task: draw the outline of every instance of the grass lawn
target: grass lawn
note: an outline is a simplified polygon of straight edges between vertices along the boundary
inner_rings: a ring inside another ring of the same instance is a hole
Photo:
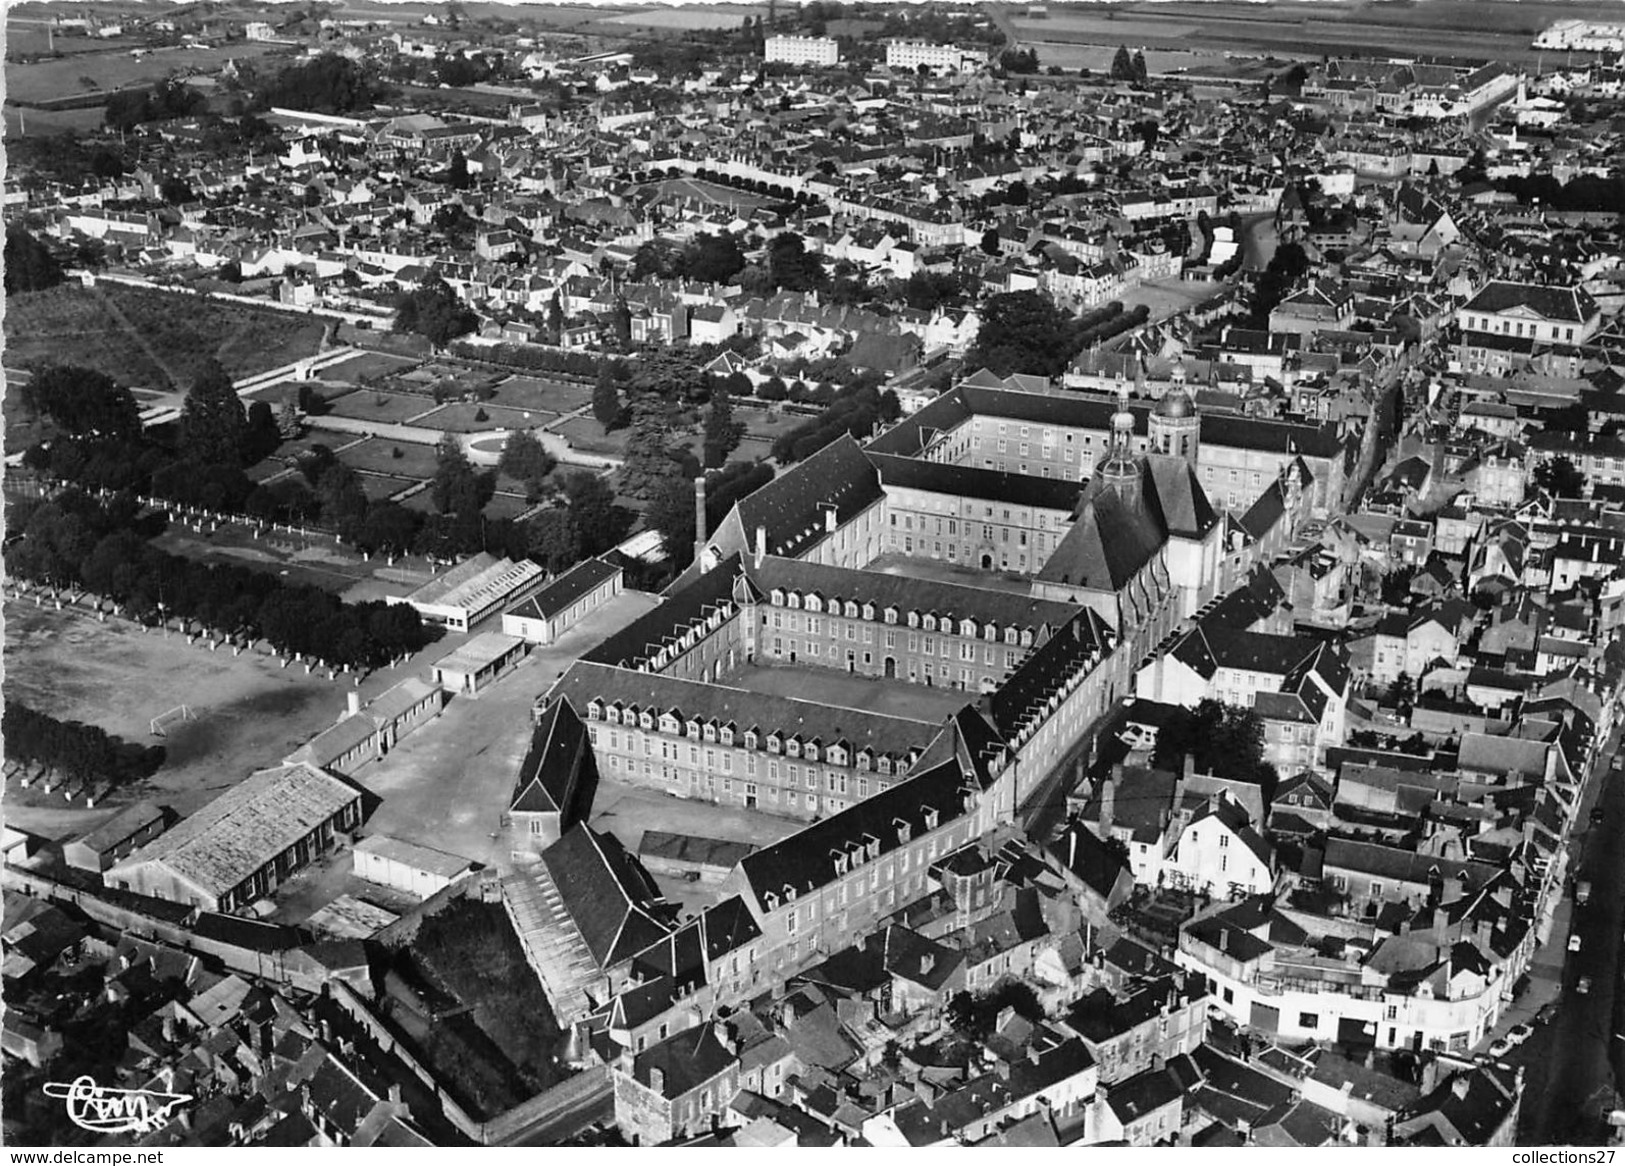
[[[497,493],[482,511],[485,517],[491,519],[515,519],[530,509],[531,505],[522,494],[511,494]]]
[[[494,405],[459,402],[445,405],[417,420],[415,424],[423,427],[458,433],[484,432],[534,427],[551,418]]]
[[[320,380],[300,381],[281,381],[254,392],[252,400],[265,400],[275,408],[287,399],[299,400],[301,388],[308,387],[317,397],[330,402],[335,401],[354,391],[347,385],[327,383]]]
[[[546,380],[524,376],[515,376],[503,381],[491,403],[532,411],[540,410],[560,414],[571,412],[590,404],[592,395],[591,386]]]
[[[435,409],[432,399],[416,395],[389,393],[371,389],[361,389],[350,393],[332,403],[331,413],[335,416],[372,422],[398,424]]]
[[[123,50],[88,57],[79,54],[22,65],[6,66],[7,98],[13,101],[40,102],[88,93],[108,91],[155,82],[173,74],[216,73],[229,59],[242,60],[289,50],[284,46],[242,41],[220,48],[165,48],[147,52],[139,58],[130,55],[131,42],[123,41],[114,46]],[[261,67],[274,71],[274,65],[268,64]]]
[[[360,472],[368,472],[412,479],[427,479],[433,476],[437,463],[436,450],[430,446],[371,438],[338,451],[339,460]],[[400,457],[395,456],[396,449],[400,452]]]
[[[571,419],[553,430],[569,441],[572,447],[584,452],[610,454],[623,456],[630,433],[629,426],[614,430],[606,434],[601,424],[593,417],[580,417]]]
[[[404,478],[368,473],[358,473],[361,488],[369,501],[379,501],[386,500],[416,483],[419,479]]]
[[[729,460],[759,461],[767,459],[771,455],[772,441],[760,438],[746,436],[729,456]]]
[[[363,377],[391,375],[410,367],[416,362],[408,358],[385,353],[365,352],[321,369],[319,375],[322,379],[338,381],[357,381]]]

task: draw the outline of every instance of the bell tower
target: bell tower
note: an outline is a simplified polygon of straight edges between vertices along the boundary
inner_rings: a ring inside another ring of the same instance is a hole
[[[1182,457],[1194,467],[1197,462],[1200,431],[1200,420],[1187,388],[1187,371],[1181,358],[1173,365],[1171,386],[1159,401],[1149,420],[1150,443],[1152,451],[1162,455]]]

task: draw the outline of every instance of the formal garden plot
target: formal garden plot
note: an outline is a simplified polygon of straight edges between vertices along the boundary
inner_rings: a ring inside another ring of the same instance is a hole
[[[528,412],[493,405],[458,402],[441,407],[415,421],[415,425],[456,433],[467,433],[534,428],[554,418],[554,413]]]
[[[344,395],[331,403],[330,413],[335,416],[367,422],[376,422],[382,424],[405,424],[411,419],[434,409],[433,401],[423,396],[362,389]]]
[[[426,480],[434,475],[437,463],[437,452],[432,446],[372,438],[347,447],[337,452],[339,460],[359,472],[368,472],[410,479]]]
[[[386,353],[365,352],[328,366],[320,371],[319,375],[323,380],[357,382],[366,378],[383,377],[399,373],[417,363],[411,359]]]
[[[540,410],[560,414],[568,413],[590,405],[592,396],[592,386],[515,375],[497,386],[496,395],[490,399],[492,403],[526,410]]]

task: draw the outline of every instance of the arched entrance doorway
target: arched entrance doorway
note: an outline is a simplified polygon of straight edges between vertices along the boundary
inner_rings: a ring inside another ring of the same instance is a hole
[[[894,657],[887,656],[884,661],[884,676],[888,679],[895,679],[897,672],[896,661]]]

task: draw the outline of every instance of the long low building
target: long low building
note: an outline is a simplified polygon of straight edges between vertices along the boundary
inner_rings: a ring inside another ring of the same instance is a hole
[[[545,569],[528,559],[516,561],[483,552],[445,572],[410,594],[397,600],[414,608],[424,620],[445,626],[454,631],[467,632],[475,625],[509,605],[521,602],[544,586],[547,578]]]
[[[506,634],[521,637],[531,644],[552,644],[583,618],[623,590],[624,569],[600,558],[590,558],[570,569],[531,597],[513,606],[502,615],[502,629]]]
[[[132,891],[214,912],[236,911],[261,898],[333,847],[338,834],[354,830],[362,822],[361,791],[306,762],[259,771],[190,815],[158,839],[107,870],[103,879],[112,889]]]

